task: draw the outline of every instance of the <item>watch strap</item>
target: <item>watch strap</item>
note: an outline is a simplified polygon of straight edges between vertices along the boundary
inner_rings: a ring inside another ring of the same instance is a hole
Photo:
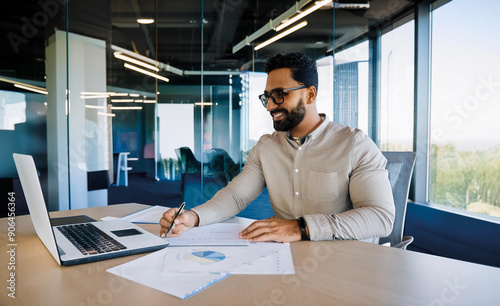
[[[305,218],[301,217],[297,219],[299,227],[301,231],[301,239],[302,241],[306,241],[310,240],[310,238],[307,234]]]

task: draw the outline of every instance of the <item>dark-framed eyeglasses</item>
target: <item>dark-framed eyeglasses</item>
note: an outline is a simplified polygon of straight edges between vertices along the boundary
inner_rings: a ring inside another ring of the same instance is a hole
[[[284,103],[284,93],[291,91],[307,88],[309,86],[302,85],[302,86],[286,89],[275,89],[270,92],[271,93],[266,93],[259,95],[259,98],[265,108],[267,108],[269,98],[271,98],[274,104],[279,105],[283,103]]]

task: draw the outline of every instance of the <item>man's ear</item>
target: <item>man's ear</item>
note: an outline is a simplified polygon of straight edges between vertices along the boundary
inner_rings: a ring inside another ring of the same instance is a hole
[[[307,104],[313,104],[316,99],[317,94],[317,90],[315,86],[311,86],[307,88]]]

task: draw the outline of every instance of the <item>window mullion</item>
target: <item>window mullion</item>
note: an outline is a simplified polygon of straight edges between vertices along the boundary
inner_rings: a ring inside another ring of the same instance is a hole
[[[415,85],[414,90],[414,150],[417,154],[412,183],[412,193],[410,196],[414,201],[426,203],[429,199],[429,172],[430,132],[430,94],[431,72],[431,6],[430,2],[426,1],[417,5],[415,11],[415,75],[414,79]]]

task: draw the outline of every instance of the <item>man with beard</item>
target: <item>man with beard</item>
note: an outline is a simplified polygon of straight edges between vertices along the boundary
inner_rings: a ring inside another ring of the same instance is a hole
[[[259,98],[270,114],[276,131],[271,135],[263,135],[251,151],[242,172],[210,200],[203,204],[180,214],[173,224],[172,236],[177,236],[190,228],[225,220],[239,213],[267,187],[275,217],[265,220],[256,221],[240,233],[240,238],[253,242],[262,241],[290,242],[304,240],[364,239],[375,242],[391,233],[395,211],[391,188],[385,168],[386,160],[378,148],[362,131],[329,121],[324,114],[319,114],[315,103],[318,85],[317,64],[302,53],[277,54],[268,60],[265,67],[268,75],[265,91]],[[164,236],[178,210],[174,208],[166,211],[160,221],[162,237]]]

